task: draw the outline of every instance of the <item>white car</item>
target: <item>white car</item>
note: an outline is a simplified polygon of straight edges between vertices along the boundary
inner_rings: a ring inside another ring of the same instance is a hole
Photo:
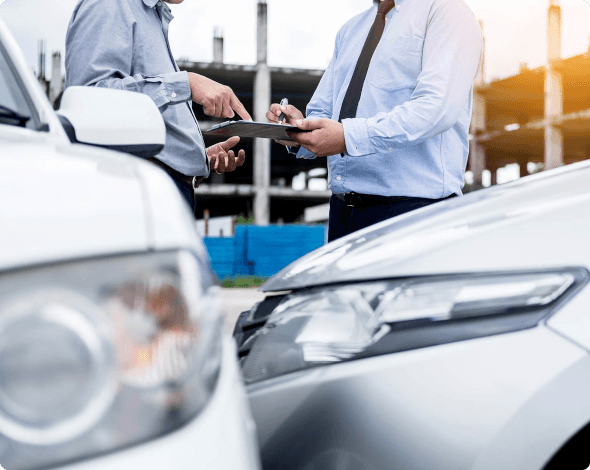
[[[10,470],[46,468],[91,469],[260,469],[256,435],[235,356],[235,345],[223,327],[218,288],[189,209],[169,177],[160,169],[133,156],[95,147],[102,146],[147,156],[156,154],[165,142],[165,128],[157,107],[142,94],[91,88],[70,88],[63,95],[59,118],[52,109],[4,25],[0,21],[0,465]],[[71,140],[94,145],[73,144]]]
[[[264,469],[413,470],[583,470],[590,464],[590,162],[582,162],[453,199],[398,217],[333,242],[293,263],[261,286],[269,297],[241,317],[236,328],[244,376],[258,431]]]

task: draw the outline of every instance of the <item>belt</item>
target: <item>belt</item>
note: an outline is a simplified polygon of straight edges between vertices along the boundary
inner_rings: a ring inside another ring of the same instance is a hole
[[[186,184],[187,185],[192,188],[195,189],[199,187],[203,180],[203,176],[191,176],[185,175],[170,167],[161,161],[155,158],[148,158],[146,160],[158,166],[168,173],[172,178]]]
[[[362,194],[351,192],[341,194],[333,193],[336,198],[344,202],[349,207],[362,207],[399,202],[410,199],[417,200],[432,201],[432,202],[445,200],[456,196],[456,194],[451,194],[450,196],[440,199],[417,198],[413,197],[395,196],[390,197],[386,196]]]

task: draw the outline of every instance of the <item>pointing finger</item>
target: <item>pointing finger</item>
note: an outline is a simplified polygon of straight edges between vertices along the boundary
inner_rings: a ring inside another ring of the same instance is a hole
[[[232,94],[230,102],[232,109],[235,110],[242,119],[246,121],[252,121],[252,119],[250,115],[235,94],[232,93]]]
[[[229,102],[225,101],[222,103],[222,107],[221,116],[224,118],[232,118],[236,115],[235,114],[230,105]]]

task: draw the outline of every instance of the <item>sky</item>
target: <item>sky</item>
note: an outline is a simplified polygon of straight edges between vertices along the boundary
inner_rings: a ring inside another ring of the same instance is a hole
[[[324,69],[330,61],[337,31],[346,20],[368,8],[372,0],[267,0],[269,12],[269,63],[273,66]],[[207,62],[212,60],[212,44],[214,27],[222,27],[225,38],[225,63],[254,64],[256,60],[256,0],[186,0],[181,5],[171,5],[175,20],[171,23],[170,42],[176,58]],[[482,24],[486,41],[486,81],[516,74],[521,63],[526,62],[530,68],[543,65],[546,57],[547,0],[465,0]],[[0,17],[15,37],[31,67],[37,69],[37,41],[44,38],[48,57],[55,51],[61,51],[63,58],[65,47],[65,35],[70,17],[77,0],[0,0]],[[562,7],[562,50],[564,58],[590,50],[590,0],[559,0]],[[52,71],[49,59],[46,67],[49,77]]]

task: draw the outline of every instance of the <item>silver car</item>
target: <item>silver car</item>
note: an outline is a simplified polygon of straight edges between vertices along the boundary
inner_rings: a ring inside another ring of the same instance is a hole
[[[136,157],[96,147],[117,148],[138,154],[159,151],[165,142],[165,126],[158,108],[147,96],[130,92],[89,87],[69,87],[63,95],[58,117],[39,87],[13,38],[0,20],[0,468],[23,470],[66,468],[72,470],[260,469],[254,427],[235,356],[235,346],[223,325],[219,290],[191,213],[171,179],[161,169]]]
[[[588,287],[590,260],[590,163],[584,162],[450,200],[390,220],[333,242],[288,266],[262,286],[268,297],[240,317],[234,334],[240,345],[239,353],[266,469],[392,470],[397,469],[499,470],[584,469],[590,462],[590,291]]]

